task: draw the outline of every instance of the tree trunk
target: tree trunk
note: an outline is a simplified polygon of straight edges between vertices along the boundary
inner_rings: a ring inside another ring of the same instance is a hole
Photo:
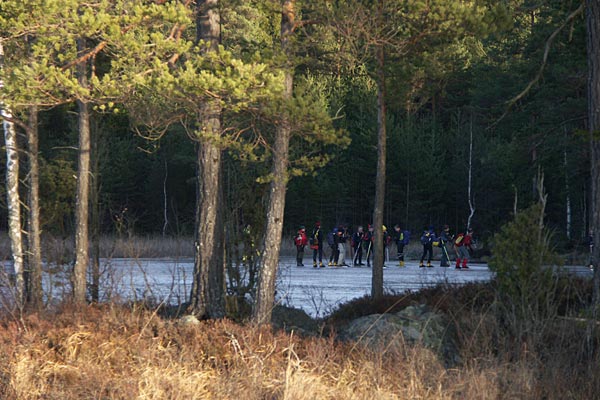
[[[377,137],[377,164],[374,212],[373,213],[374,237],[374,251],[372,281],[372,298],[377,299],[383,297],[383,275],[384,253],[383,232],[382,228],[383,224],[383,216],[385,193],[386,171],[386,152],[387,144],[386,121],[386,106],[385,102],[386,90],[384,45],[379,45],[376,50],[377,52],[377,86],[378,90],[377,105],[378,110],[377,125],[378,130]],[[381,13],[383,8],[382,0],[378,12]]]
[[[468,162],[468,195],[469,215],[467,221],[467,230],[471,227],[471,223],[475,212],[475,208],[473,203],[472,186],[472,174],[473,164],[472,160],[473,150],[473,116],[471,112],[470,127],[469,155]]]
[[[162,233],[163,239],[166,235],[167,229],[169,224],[168,221],[168,193],[167,189],[168,177],[168,163],[165,155],[164,165],[165,169],[165,173],[163,181],[163,222]]]
[[[275,287],[279,261],[288,175],[289,144],[291,135],[291,127],[289,117],[283,110],[280,122],[276,129],[276,135],[273,150],[272,178],[267,215],[266,231],[264,241],[264,252],[261,260],[256,298],[253,313],[254,322],[259,325],[270,324],[274,305]],[[295,21],[295,0],[283,0],[282,5],[281,36],[281,44],[283,52],[289,57],[289,37],[293,33]],[[284,102],[291,100],[293,89],[293,72],[291,66],[287,66],[284,76],[284,87],[283,98]]]
[[[566,225],[565,230],[566,236],[569,242],[571,241],[572,237],[572,206],[571,202],[570,189],[569,172],[568,165],[567,148],[565,143],[565,148],[563,152],[563,163],[565,175],[565,182],[566,204],[565,210],[566,214]]]
[[[91,158],[92,156],[91,167],[92,171],[91,195],[90,209],[91,213],[91,225],[90,229],[91,233],[91,277],[90,294],[92,302],[99,302],[100,272],[100,173],[99,169],[100,159],[100,131],[98,128],[98,124],[94,124],[94,130],[91,141]]]
[[[593,263],[594,267],[593,292],[593,321],[597,319],[600,303],[600,184],[600,0],[586,0],[587,13],[588,89],[588,125],[591,141],[591,182],[592,200],[590,205],[592,210],[592,220],[591,225],[593,229],[594,237]]]
[[[29,269],[27,279],[27,300],[30,306],[36,309],[41,309],[43,301],[42,276],[41,235],[40,219],[39,172],[39,147],[38,124],[38,108],[34,106],[29,109],[29,120],[27,130],[27,136],[29,168],[28,206],[29,210],[28,225],[28,263]]]
[[[20,308],[23,304],[25,290],[24,279],[24,268],[23,245],[21,230],[21,215],[19,189],[19,154],[16,130],[14,124],[8,121],[13,117],[9,109],[5,104],[2,108],[2,114],[7,158],[6,183],[9,235],[11,246],[13,265],[16,281],[16,287],[15,300]]]
[[[197,155],[198,169],[198,188],[196,218],[196,245],[194,269],[194,276],[191,295],[192,311],[197,317],[221,318],[225,315],[224,282],[224,269],[222,249],[223,233],[222,215],[220,208],[219,196],[221,183],[221,168],[222,152],[215,140],[221,133],[221,107],[217,101],[208,100],[199,107],[199,123],[204,135],[199,147]],[[205,0],[197,2],[197,39],[206,43],[208,47],[205,51],[217,51],[220,40],[220,17],[218,9],[219,0]]]
[[[7,157],[6,182],[9,238],[10,238],[13,264],[13,268],[15,275],[16,291],[15,296],[16,304],[20,309],[23,305],[25,289],[24,280],[24,269],[23,244],[21,230],[21,214],[19,190],[19,155],[16,129],[12,120],[12,114],[8,105],[4,104],[0,104],[0,113],[2,118],[5,140],[5,145]],[[3,68],[4,56],[2,43],[0,41],[0,68]],[[3,82],[0,80],[0,90],[3,86]]]
[[[79,138],[78,161],[77,187],[75,217],[76,228],[75,239],[75,248],[76,256],[73,274],[73,286],[74,302],[79,305],[85,304],[86,300],[86,277],[89,260],[89,202],[90,180],[90,116],[89,105],[86,100],[81,99],[77,101],[78,107],[78,120]],[[77,66],[78,82],[82,88],[88,87],[87,72],[87,65],[83,63]],[[79,53],[85,52],[85,40],[80,39],[77,43]]]

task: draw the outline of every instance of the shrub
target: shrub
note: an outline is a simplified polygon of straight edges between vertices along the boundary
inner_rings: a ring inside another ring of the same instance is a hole
[[[561,261],[551,248],[551,234],[543,225],[544,206],[542,202],[516,214],[515,219],[502,227],[499,233],[493,237],[493,254],[489,263],[490,269],[496,273],[497,284],[496,307],[500,325],[508,330],[508,336],[516,339],[519,345],[525,343],[534,344],[539,343],[549,322],[556,317],[558,308],[557,299],[557,288],[558,276],[555,270],[561,265]]]

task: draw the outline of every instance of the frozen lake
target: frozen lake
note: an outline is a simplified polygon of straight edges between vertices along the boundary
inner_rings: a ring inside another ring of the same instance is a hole
[[[312,268],[311,261],[305,258],[305,267],[296,267],[295,257],[281,257],[277,284],[277,299],[281,304],[303,309],[309,314],[315,317],[327,315],[339,304],[371,293],[372,269],[365,267],[338,267]],[[130,300],[150,299],[158,303],[178,304],[188,300],[192,281],[193,259],[102,259],[101,263],[102,275],[100,292],[102,301],[113,299]],[[433,268],[418,268],[418,261],[408,261],[403,268],[398,267],[396,262],[387,262],[388,268],[384,268],[384,290],[388,293],[401,293],[407,290],[414,290],[443,283],[458,284],[475,281],[487,281],[493,276],[486,264],[471,264],[470,270],[457,270],[453,267],[441,268],[438,261]],[[66,271],[50,275],[44,274],[44,288],[49,300],[62,298],[66,293],[70,293],[70,286]],[[588,268],[571,266],[566,268],[569,273],[591,277],[592,273]]]
[[[277,282],[277,299],[281,304],[302,309],[312,316],[322,316],[328,314],[337,305],[371,293],[372,269],[365,266],[359,267],[335,267],[313,268],[311,260],[305,259],[305,267],[297,267],[295,257],[281,257]],[[105,297],[140,298],[151,297],[157,301],[172,303],[185,302],[188,298],[192,282],[193,260],[134,259],[114,259],[103,261],[106,270],[106,279],[102,286]],[[453,267],[443,268],[436,266],[432,268],[418,268],[418,262],[408,261],[405,267],[399,268],[396,262],[387,262],[388,268],[384,268],[384,290],[388,293],[400,293],[409,289],[414,290],[443,283],[457,284],[474,281],[488,281],[492,275],[486,264],[472,264],[470,270],[457,270]]]

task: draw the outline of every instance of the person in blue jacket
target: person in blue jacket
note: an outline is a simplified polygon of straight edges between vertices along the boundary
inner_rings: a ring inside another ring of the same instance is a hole
[[[433,255],[433,244],[437,239],[433,227],[430,226],[428,229],[425,229],[421,237],[421,242],[423,246],[423,253],[421,258],[419,267],[424,267],[424,261],[426,256],[428,255],[427,260],[427,267],[432,267],[431,262]]]
[[[409,243],[410,237],[410,232],[406,230],[402,230],[401,225],[397,223],[394,227],[394,231],[392,234],[393,241],[396,243],[397,249],[397,256],[399,263],[399,267],[405,267],[404,251],[404,247]]]

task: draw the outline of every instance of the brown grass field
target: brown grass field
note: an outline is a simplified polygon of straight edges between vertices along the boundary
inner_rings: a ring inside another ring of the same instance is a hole
[[[159,311],[139,306],[91,305],[81,310],[66,305],[43,314],[4,315],[0,324],[0,399],[290,399],[594,399],[600,391],[596,370],[600,360],[598,355],[587,356],[581,351],[585,324],[557,318],[540,343],[511,348],[512,338],[502,336],[497,320],[483,307],[485,286],[473,284],[464,288],[432,289],[417,293],[405,300],[425,302],[452,316],[458,329],[461,365],[446,368],[436,354],[418,345],[378,351],[367,350],[358,343],[342,343],[335,339],[335,325],[345,318],[391,308],[390,303],[401,305],[398,299],[388,298],[380,304],[373,304],[363,299],[343,307],[328,321],[323,321],[322,335],[300,337],[294,332],[278,331],[229,320],[203,321],[197,325],[184,325],[178,320],[160,316]]]
[[[250,325],[243,315],[232,315],[230,319],[187,325],[157,309],[141,304],[100,304],[78,309],[68,304],[57,305],[40,313],[10,311],[5,305],[0,305],[0,399],[237,399],[241,400],[360,399],[600,399],[600,383],[597,372],[600,362],[598,330],[590,337],[587,316],[591,291],[590,281],[565,281],[554,316],[524,325],[519,338],[509,334],[506,326],[512,315],[497,315],[493,283],[468,284],[461,287],[437,287],[401,296],[388,296],[375,303],[366,298],[358,299],[340,307],[326,320],[320,321],[320,334],[302,336],[295,332]],[[338,341],[335,332],[339,324],[363,315],[395,311],[409,304],[425,304],[448,316],[455,326],[460,363],[449,368],[434,352],[419,345],[410,345],[370,350],[358,343]],[[186,240],[165,241],[147,237],[129,243],[107,239],[102,243],[104,253],[116,257],[185,257],[190,255]],[[55,252],[46,254],[59,260],[70,251],[65,241],[47,243]]]

